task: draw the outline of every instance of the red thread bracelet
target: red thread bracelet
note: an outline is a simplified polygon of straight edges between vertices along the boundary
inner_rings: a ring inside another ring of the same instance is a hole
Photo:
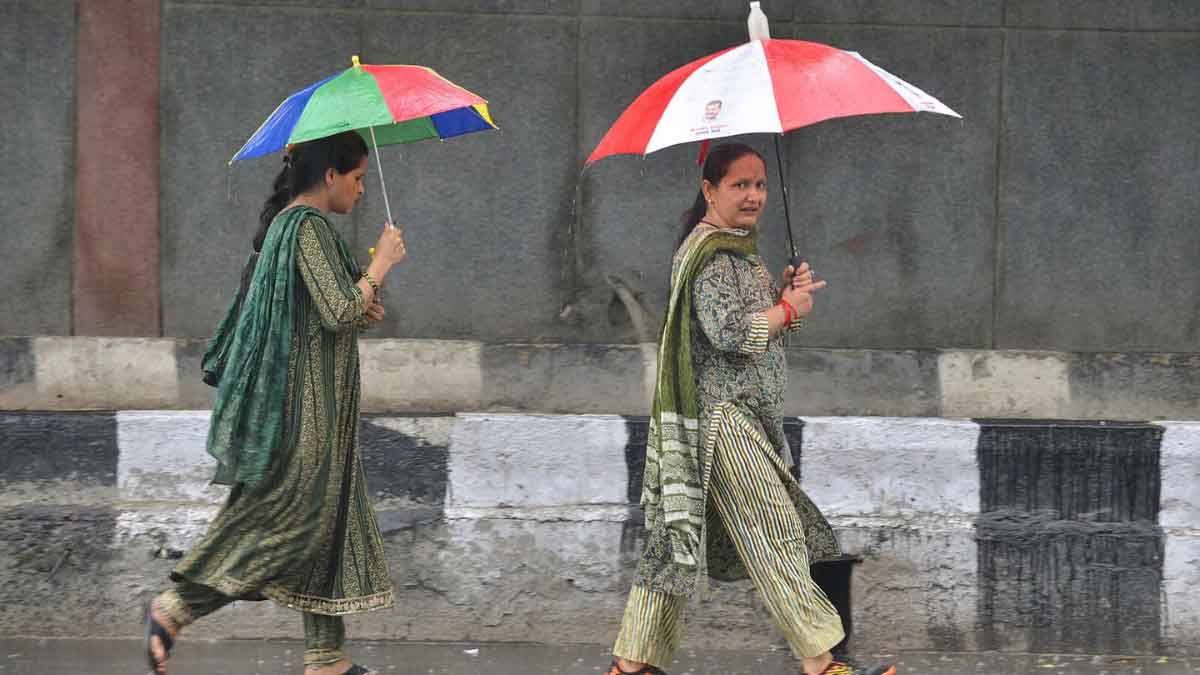
[[[798,314],[795,308],[784,298],[780,298],[779,303],[785,308],[786,324],[784,325],[789,325],[793,323]]]

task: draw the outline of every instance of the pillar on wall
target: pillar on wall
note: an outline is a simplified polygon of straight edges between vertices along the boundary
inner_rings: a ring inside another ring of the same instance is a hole
[[[78,21],[76,206],[72,316],[74,335],[155,336],[160,335],[159,252],[159,127],[158,123],[159,77],[160,0],[84,0],[79,3]]]

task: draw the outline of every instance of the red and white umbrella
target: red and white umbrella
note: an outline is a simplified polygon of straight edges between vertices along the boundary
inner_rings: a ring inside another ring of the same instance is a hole
[[[587,164],[614,154],[647,154],[672,145],[751,133],[781,133],[834,118],[866,114],[928,112],[961,117],[941,102],[857,54],[814,42],[763,38],[698,59],[664,76],[645,91],[621,114],[587,160]]]
[[[661,78],[635,99],[616,121],[584,164],[589,164],[607,156],[619,154],[646,154],[678,144],[752,133],[774,133],[793,266],[798,267],[800,260],[792,231],[788,193],[778,139],[782,133],[833,118],[880,113],[932,112],[962,118],[956,112],[925,92],[873,64],[859,54],[818,43],[768,38],[764,17],[761,38],[693,61]]]

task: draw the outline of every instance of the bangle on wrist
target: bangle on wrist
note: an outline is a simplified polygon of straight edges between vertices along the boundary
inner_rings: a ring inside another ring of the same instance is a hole
[[[361,278],[365,279],[375,294],[378,294],[380,289],[378,284],[372,276],[368,272],[364,272]]]

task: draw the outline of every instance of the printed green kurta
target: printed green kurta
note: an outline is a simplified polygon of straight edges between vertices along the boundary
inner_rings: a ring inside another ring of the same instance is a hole
[[[207,533],[172,572],[172,578],[202,584],[231,597],[256,600],[269,599],[294,609],[314,614],[341,615],[389,607],[394,600],[383,544],[367,491],[358,446],[360,383],[357,331],[363,326],[364,301],[353,274],[357,268],[341,238],[319,211],[308,209],[302,214],[290,209],[277,217],[273,229],[288,217],[304,218],[294,230],[295,268],[302,283],[292,284],[293,320],[287,362],[287,382],[281,439],[273,450],[262,481],[237,483]],[[267,283],[256,274],[254,283]]]
[[[686,367],[694,379],[694,393],[698,405],[694,422],[675,410],[652,422],[643,499],[650,534],[634,583],[656,592],[690,596],[698,582],[709,576],[723,580],[745,579],[748,575],[723,524],[707,506],[711,454],[720,434],[738,434],[750,445],[762,448],[777,471],[804,527],[809,560],[813,562],[837,557],[841,552],[831,527],[787,469],[793,463],[783,428],[783,406],[787,374],[783,342],[787,331],[769,339],[766,311],[777,302],[778,291],[756,250],[752,231],[722,230],[700,223],[678,249],[673,263],[671,312],[687,307],[689,315],[676,317],[690,348],[690,362]],[[676,355],[668,352],[666,335],[660,347],[659,401],[663,395],[663,362],[669,365]],[[690,299],[679,297],[690,287]],[[686,476],[686,487],[682,487],[678,476]]]

